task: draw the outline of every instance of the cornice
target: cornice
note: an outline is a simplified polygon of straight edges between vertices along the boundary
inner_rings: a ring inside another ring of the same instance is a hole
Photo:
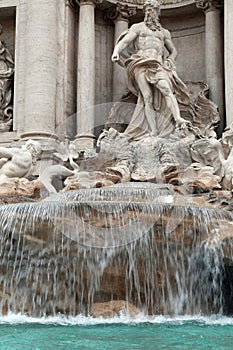
[[[161,0],[161,7],[162,9],[171,8],[175,8],[189,5],[195,3],[195,0]],[[145,0],[107,0],[107,2],[115,5],[118,3],[122,3],[120,4],[124,5],[128,4],[129,6],[133,6],[140,9],[143,7],[143,4]]]

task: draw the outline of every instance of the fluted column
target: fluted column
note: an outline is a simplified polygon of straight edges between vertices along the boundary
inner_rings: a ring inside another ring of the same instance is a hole
[[[57,62],[57,0],[34,0],[27,2],[27,28],[26,43],[27,51],[25,78],[25,102],[24,125],[22,138],[44,138],[55,136],[56,90]]]
[[[233,30],[233,1],[225,1],[224,6],[224,13],[225,45],[224,49],[225,55],[225,91],[226,111],[226,122],[227,126],[233,123],[233,42],[232,38]]]
[[[221,120],[219,129],[220,133],[223,129],[224,123],[223,116],[224,118],[224,88],[223,65],[223,53],[222,38],[221,19],[220,17],[221,13],[221,9],[223,5],[223,1],[219,0],[206,0],[202,1],[196,0],[196,5],[205,11],[206,21],[206,39],[205,46],[206,78],[207,82],[209,86],[209,98],[219,107],[219,111],[221,118]]]
[[[128,29],[129,20],[129,16],[130,17],[136,14],[136,8],[134,7],[130,7],[127,5],[123,5],[119,4],[114,8],[109,10],[108,15],[107,15],[109,19],[112,19],[115,25],[114,42],[116,43],[117,40],[122,33]],[[125,69],[118,64],[114,64],[113,67],[113,101],[119,101],[126,89],[125,74]]]
[[[94,129],[94,116],[95,94],[95,16],[95,6],[98,1],[90,0],[82,0],[78,2],[80,7],[79,12],[79,21],[78,44],[78,59],[77,94],[77,133],[75,142],[77,149],[81,150],[93,148],[95,138],[93,133]]]

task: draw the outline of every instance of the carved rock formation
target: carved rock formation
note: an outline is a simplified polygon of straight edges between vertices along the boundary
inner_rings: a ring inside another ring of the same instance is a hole
[[[140,311],[133,305],[125,301],[121,300],[112,300],[112,301],[104,303],[94,303],[92,306],[92,316],[95,317],[103,317],[105,318],[119,316],[124,315],[132,317],[132,318],[138,315]]]

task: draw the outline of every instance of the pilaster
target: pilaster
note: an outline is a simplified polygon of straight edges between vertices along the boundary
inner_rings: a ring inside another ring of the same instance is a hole
[[[233,28],[233,1],[228,1],[226,0],[224,6],[224,34],[225,38],[224,39],[225,44],[224,48],[225,66],[225,91],[226,113],[226,122],[227,126],[233,123],[233,69],[232,71],[233,63],[233,42],[232,38]]]
[[[95,137],[93,133],[94,127],[94,116],[95,94],[95,8],[96,4],[102,2],[99,0],[82,0],[78,1],[74,0],[79,6],[79,21],[78,44],[78,62],[77,85],[77,134],[75,138],[75,143],[78,150],[93,149]]]
[[[131,6],[125,5],[118,3],[117,6],[110,8],[106,13],[106,18],[111,20],[114,23],[115,27],[114,39],[115,43],[122,33],[128,30],[129,20],[130,17],[136,14],[136,8]],[[113,64],[113,101],[119,101],[126,89],[125,73],[125,69],[117,64]]]
[[[57,0],[35,0],[27,2],[27,16],[26,51],[27,52],[26,63],[27,70],[25,72],[25,102],[24,125],[23,132],[20,138],[42,138],[55,137],[56,92],[57,78]]]
[[[205,54],[205,58],[206,80],[209,86],[209,97],[212,101],[218,105],[219,111],[221,118],[219,129],[219,133],[223,132],[224,124],[224,84],[223,61],[222,31],[221,24],[221,10],[223,6],[223,0],[196,0],[196,6],[201,9],[205,11],[206,29]]]

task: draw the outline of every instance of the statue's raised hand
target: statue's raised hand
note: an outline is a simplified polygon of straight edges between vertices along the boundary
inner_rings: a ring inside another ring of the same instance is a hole
[[[118,62],[119,60],[119,54],[117,53],[113,53],[112,58],[113,63],[114,62]]]

